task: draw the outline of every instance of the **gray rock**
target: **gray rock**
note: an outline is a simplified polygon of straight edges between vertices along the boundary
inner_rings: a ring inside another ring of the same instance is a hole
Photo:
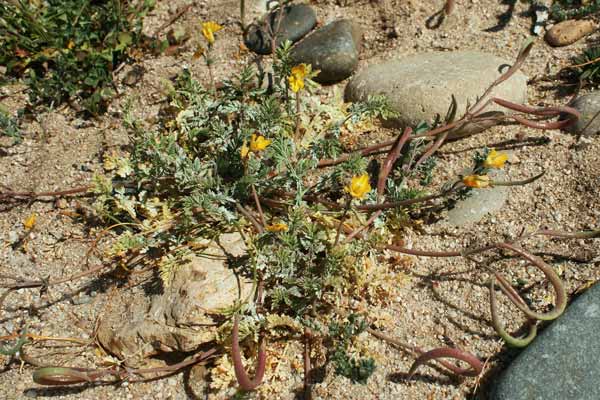
[[[369,66],[354,76],[348,84],[345,91],[345,100],[349,102],[365,101],[370,95],[385,95],[390,101],[392,108],[399,113],[398,118],[387,122],[390,126],[402,128],[409,126],[413,127],[422,121],[432,123],[437,117],[444,118],[450,108],[453,94],[457,102],[457,118],[463,116],[468,104],[473,105],[485,91],[511,64],[507,61],[492,55],[474,51],[458,51],[456,52],[440,52],[412,55]],[[492,91],[491,95],[516,103],[525,103],[527,99],[527,77],[518,71],[510,78],[499,85]],[[453,133],[453,138],[482,131],[490,124],[467,125]],[[506,112],[505,108],[491,104],[485,111],[491,113]]]
[[[567,131],[574,133],[585,135],[590,135],[600,133],[600,91],[596,91],[582,96],[575,99],[570,105],[581,113],[581,118],[574,124],[566,128]]]
[[[600,398],[600,388],[597,380],[600,375],[600,339],[597,332],[600,325],[600,285],[596,284],[568,307],[564,315],[554,322],[540,334],[538,338],[521,353],[498,378],[492,387],[490,400],[545,400],[549,399],[572,400],[595,400]]]
[[[472,189],[468,197],[457,202],[454,208],[448,212],[447,221],[442,222],[454,226],[463,226],[481,221],[488,213],[494,213],[500,210],[506,202],[509,192],[509,187],[503,186],[497,186],[488,188]],[[489,176],[493,179],[502,180],[506,180],[506,174],[502,171],[490,171]]]
[[[287,40],[295,43],[303,37],[317,25],[316,13],[310,6],[303,4],[297,4],[285,7],[283,13],[279,28],[280,28],[276,35],[276,46],[278,47]],[[249,27],[245,35],[244,41],[246,46],[251,50],[259,54],[270,54],[272,49],[271,46],[271,37],[267,28],[270,24],[273,33],[276,29],[278,20],[279,10],[274,10],[261,19],[258,23]]]
[[[193,258],[191,262],[180,267],[174,272],[171,284],[165,289],[163,294],[153,296],[151,300],[146,297],[133,299],[125,310],[114,309],[112,314],[103,318],[98,330],[98,340],[106,350],[123,360],[130,366],[143,366],[147,358],[158,353],[181,352],[189,352],[198,348],[201,344],[214,340],[217,330],[214,317],[220,310],[232,306],[238,298],[238,281],[232,270],[226,264],[222,248],[235,257],[245,254],[245,244],[238,233],[221,235],[219,244],[211,243],[204,253],[213,257]],[[252,284],[240,278],[241,298],[247,298],[251,291]]]
[[[361,31],[358,25],[349,20],[344,19],[333,22],[319,29],[308,36],[294,47],[291,54],[291,58],[295,64],[305,63],[312,65],[313,70],[321,70],[314,80],[321,83],[335,83],[347,78],[353,73],[357,66],[362,37]]]

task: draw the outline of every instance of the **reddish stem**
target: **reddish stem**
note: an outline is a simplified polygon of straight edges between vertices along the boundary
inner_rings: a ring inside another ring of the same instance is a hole
[[[266,365],[266,341],[261,333],[261,335],[258,353],[258,360],[254,378],[250,379],[242,363],[241,352],[239,345],[239,323],[238,316],[235,314],[232,333],[232,357],[236,378],[242,389],[249,391],[253,390],[261,384],[264,376]]]

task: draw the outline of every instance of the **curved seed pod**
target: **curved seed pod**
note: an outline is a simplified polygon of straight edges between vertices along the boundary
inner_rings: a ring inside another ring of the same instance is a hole
[[[463,361],[469,364],[470,368],[461,369],[457,367],[449,368],[455,373],[459,375],[470,376],[478,376],[483,370],[483,363],[478,358],[471,354],[455,348],[437,348],[421,354],[413,363],[408,373],[408,379],[411,379],[419,366],[431,360],[435,360],[439,358],[452,358]],[[443,364],[448,367],[447,363]]]
[[[538,320],[549,321],[558,318],[565,310],[567,302],[567,296],[565,288],[562,282],[552,267],[539,258],[514,245],[506,243],[496,244],[496,247],[510,250],[540,269],[553,286],[556,294],[556,305],[552,311],[545,313],[539,313],[532,311],[523,301],[513,301],[516,307],[526,314],[527,318]],[[510,284],[498,274],[497,276],[500,286],[504,288],[506,293],[515,291]]]
[[[243,365],[241,357],[241,353],[239,345],[239,322],[237,314],[235,314],[232,333],[232,357],[236,378],[242,389],[250,391],[253,390],[261,384],[264,376],[266,365],[266,341],[262,335],[261,337],[259,346],[257,366],[254,379],[250,379]]]
[[[507,332],[500,321],[497,312],[496,297],[495,299],[494,288],[496,279],[492,278],[490,282],[490,305],[491,309],[492,325],[500,337],[509,345],[513,347],[525,347],[533,341],[537,334],[537,327],[534,321],[528,321],[529,327],[529,332],[527,336],[523,338],[518,338],[514,337]],[[515,304],[515,299],[510,295],[505,292],[510,300]],[[518,297],[517,298],[522,302],[522,298]]]
[[[43,367],[35,370],[33,374],[33,381],[38,384],[55,386],[60,385],[69,385],[90,382],[94,379],[86,373],[86,370],[82,369],[63,367]]]

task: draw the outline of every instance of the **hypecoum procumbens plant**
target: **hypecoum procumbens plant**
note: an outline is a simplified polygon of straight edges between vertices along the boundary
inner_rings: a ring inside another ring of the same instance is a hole
[[[428,184],[435,165],[432,161],[451,131],[471,122],[491,118],[483,113],[492,102],[517,112],[493,117],[541,129],[555,128],[569,124],[580,115],[570,107],[533,108],[488,96],[493,88],[514,74],[528,54],[533,43],[527,42],[514,64],[458,119],[454,101],[444,122],[432,127],[424,124],[397,132],[394,139],[356,150],[342,144],[349,132],[360,133],[363,127],[394,115],[384,98],[374,97],[362,104],[342,105],[324,103],[308,94],[317,85],[309,79],[316,74],[308,65],[291,65],[289,43],[278,49],[268,86],[264,76],[249,66],[221,84],[205,88],[187,69],[181,72],[172,86],[161,122],[148,128],[128,114],[123,121],[132,134],[128,153],[107,155],[104,175],[97,175],[91,185],[78,191],[93,195],[93,215],[119,235],[106,257],[106,263],[88,273],[95,273],[103,268],[158,269],[162,285],[169,286],[174,272],[192,254],[203,257],[203,241],[217,239],[224,233],[237,232],[246,244],[247,254],[230,266],[236,274],[253,282],[252,296],[240,299],[221,314],[221,334],[211,348],[170,367],[132,370],[119,365],[102,369],[41,366],[33,375],[36,382],[49,385],[99,381],[132,380],[173,372],[220,355],[222,360],[232,360],[230,368],[243,390],[255,390],[269,373],[267,350],[272,339],[302,340],[304,347],[304,390],[310,394],[313,351],[318,344],[330,342],[323,362],[333,365],[337,373],[364,384],[376,368],[376,362],[359,338],[366,332],[404,349],[417,357],[408,375],[429,360],[450,357],[470,364],[464,369],[440,359],[439,363],[457,374],[479,375],[484,367],[478,358],[458,348],[443,348],[426,351],[385,335],[372,325],[373,316],[350,308],[352,301],[374,301],[373,287],[385,292],[388,284],[377,270],[377,263],[386,263],[383,251],[427,257],[465,257],[490,276],[490,304],[493,327],[509,345],[524,346],[535,336],[536,322],[554,319],[564,311],[567,298],[561,280],[549,265],[517,244],[531,234],[570,238],[597,237],[600,231],[571,233],[537,231],[508,242],[483,244],[466,249],[442,252],[410,249],[394,243],[392,227],[411,224],[408,212],[413,207],[496,185],[522,185],[542,177],[538,176],[519,182],[499,182],[488,176],[489,170],[503,168],[507,154],[491,149],[475,155],[472,172],[448,182],[439,193],[431,193]],[[556,291],[556,308],[545,314],[530,309],[502,274],[473,256],[492,251],[508,251],[540,269]],[[528,317],[530,332],[526,338],[516,338],[506,332],[497,314],[494,292],[496,285]],[[63,280],[25,281],[15,279],[4,294],[21,287],[47,287]],[[53,193],[2,192],[0,198],[14,201]],[[549,118],[567,112],[572,118],[557,122],[526,119],[526,114]],[[204,36],[212,48],[215,38],[216,25],[203,25]],[[242,359],[254,353],[257,360],[253,375],[247,372]],[[372,269],[369,282],[363,279],[370,265]],[[74,190],[57,193],[64,196],[78,192]],[[20,349],[30,344],[22,340]]]

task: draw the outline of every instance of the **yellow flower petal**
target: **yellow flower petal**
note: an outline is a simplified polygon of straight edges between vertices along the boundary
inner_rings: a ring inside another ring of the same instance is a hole
[[[215,33],[223,29],[223,27],[215,22],[213,21],[210,21],[202,23],[202,33],[210,45],[211,45],[215,42],[214,33]]]
[[[505,153],[499,153],[493,148],[489,153],[483,165],[486,168],[494,168],[499,169],[503,167],[509,156]]]
[[[292,68],[290,76],[288,78],[289,85],[293,92],[297,93],[299,91],[304,88],[304,80],[310,72],[310,67],[305,64],[299,64]]]
[[[475,188],[484,188],[489,187],[491,182],[489,176],[485,175],[470,175],[463,177],[463,184],[468,187]]]
[[[267,139],[263,136],[262,135],[252,134],[250,142],[250,150],[253,152],[258,152],[263,150],[270,145],[272,141],[268,139]]]
[[[354,176],[351,181],[350,185],[345,187],[345,191],[349,193],[353,198],[361,199],[365,197],[365,196],[371,189],[369,178],[369,174],[365,173],[359,176]]]
[[[34,225],[35,227],[36,219],[36,214],[34,213],[32,213],[24,222],[23,224],[26,229],[29,230],[33,229]]]
[[[279,232],[286,231],[289,229],[288,228],[287,224],[283,223],[274,223],[276,224],[268,225],[266,226],[266,230],[270,232]]]

